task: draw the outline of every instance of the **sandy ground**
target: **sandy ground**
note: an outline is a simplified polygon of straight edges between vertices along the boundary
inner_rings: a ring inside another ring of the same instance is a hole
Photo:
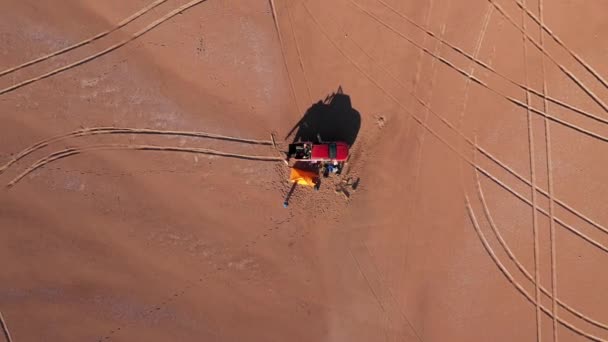
[[[608,84],[606,3],[532,0],[341,0],[275,1],[275,11],[268,1],[108,0],[24,1],[4,0],[0,14],[0,164],[0,182],[15,185],[0,191],[0,327],[16,341],[608,341],[608,278],[604,273],[608,248],[607,182],[602,182],[608,162]],[[208,149],[248,156],[278,157],[269,142],[272,131],[283,149],[286,135],[312,105],[341,89],[361,121],[344,179],[361,179],[349,199],[334,191],[339,179],[330,180],[317,192],[298,188],[287,210],[281,205],[288,190],[287,169],[282,162],[251,160],[196,153]],[[255,144],[193,136],[184,132],[201,132],[262,141]],[[100,127],[148,129],[144,132],[85,130]],[[142,146],[170,149],[174,151],[144,151]],[[48,55],[79,43],[76,47],[54,57]]]

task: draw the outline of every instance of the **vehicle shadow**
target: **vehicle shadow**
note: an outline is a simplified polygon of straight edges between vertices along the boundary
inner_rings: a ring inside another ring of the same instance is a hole
[[[361,117],[359,112],[352,107],[350,96],[344,94],[340,86],[337,91],[329,95],[322,101],[317,102],[310,107],[299,121],[290,131],[285,138],[286,142],[293,135],[293,142],[319,142],[319,137],[322,141],[331,142],[344,142],[352,147],[355,142],[361,126]]]

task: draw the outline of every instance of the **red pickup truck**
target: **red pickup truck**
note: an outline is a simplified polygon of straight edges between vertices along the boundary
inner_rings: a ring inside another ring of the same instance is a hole
[[[348,159],[349,151],[349,145],[343,142],[325,142],[321,143],[303,142],[289,144],[288,158],[300,161],[308,161],[312,163],[322,162],[335,163],[333,162],[342,163]]]

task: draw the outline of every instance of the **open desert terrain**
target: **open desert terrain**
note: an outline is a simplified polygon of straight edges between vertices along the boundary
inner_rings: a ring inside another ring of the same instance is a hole
[[[544,0],[61,0],[1,0],[0,10],[0,342],[57,341],[402,341],[406,342],[485,341],[608,341],[608,223],[606,170],[608,166],[608,2],[600,1]],[[344,141],[350,145],[349,159],[341,173],[322,180],[319,191],[297,186],[284,209],[282,205],[291,188],[284,152],[290,143],[315,139],[317,135],[328,141]]]

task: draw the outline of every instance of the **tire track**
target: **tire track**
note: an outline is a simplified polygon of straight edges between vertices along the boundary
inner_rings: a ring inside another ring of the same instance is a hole
[[[424,342],[423,341],[420,335],[416,330],[410,320],[405,313],[397,300],[389,286],[384,285],[383,287],[386,288],[392,302],[398,309],[399,313],[406,322],[416,337],[420,342]],[[377,274],[377,278],[381,286],[387,281],[382,275],[376,264],[373,261],[374,258],[368,245],[364,241],[364,246],[366,250],[366,254],[368,255],[369,260]]]
[[[470,164],[479,171],[500,186],[519,199],[530,206],[532,206],[532,202],[523,195],[522,195],[491,174],[486,170],[479,166]],[[555,222],[559,223],[563,227],[604,252],[608,253],[608,247],[603,245],[599,242],[595,240],[583,233],[579,231],[559,218],[555,216],[554,218]],[[545,216],[550,217],[548,212],[541,208],[536,209]]]
[[[376,302],[377,302],[382,312],[387,319],[388,320],[390,320],[389,315],[379,297],[374,290],[367,276],[363,271],[360,264],[358,259],[355,257],[350,248],[348,248],[349,253],[355,262],[357,269],[365,281]],[[388,333],[386,328],[385,331],[385,335],[387,335],[387,340],[388,338]]]
[[[469,60],[477,64],[486,70],[515,86],[525,91],[528,91],[537,96],[541,97],[545,97],[551,102],[565,109],[576,113],[598,122],[608,125],[608,120],[577,107],[555,98],[543,95],[543,93],[534,89],[517,82],[503,74],[499,73],[490,66],[483,62],[475,58],[460,48],[438,37],[437,34],[422,27],[411,19],[384,2],[378,0],[387,8],[428,35],[438,40],[443,44]],[[434,55],[429,51],[393,27],[386,23],[376,16],[352,0],[348,0],[362,12],[397,35],[404,39],[417,48],[420,49],[434,58],[442,59],[442,57]],[[448,67],[456,68],[453,64]]]
[[[0,324],[2,327],[3,332],[6,340],[8,342],[12,342],[12,338],[9,330],[5,320],[1,312],[0,313]]]
[[[417,196],[420,192],[420,188],[418,181],[420,175],[422,160],[422,154],[427,131],[423,129],[420,135],[415,157],[416,168],[412,182],[414,185],[414,192]],[[429,90],[428,101],[429,105],[425,109],[423,117],[423,122],[428,123],[430,104],[432,103],[437,75],[436,59],[432,58],[431,61],[431,78]],[[405,235],[404,255],[401,268],[404,275],[408,259],[408,255],[411,227],[408,225]],[[407,207],[408,217],[415,211],[415,203],[413,202]],[[441,25],[440,33],[442,37],[445,32],[446,26],[445,22]],[[439,54],[441,50],[441,44],[435,44],[435,53]],[[452,1],[448,1],[445,12],[448,13]],[[404,278],[403,275],[399,277],[401,283]],[[427,28],[430,24],[430,20],[427,20]],[[431,0],[431,6],[434,1]],[[414,95],[416,89],[414,86]],[[421,56],[424,54],[420,51]],[[427,18],[430,19],[430,14]],[[408,127],[408,133],[409,131],[409,125]]]
[[[84,40],[59,50],[50,53],[8,69],[1,71],[0,76],[1,77],[27,67],[41,62],[51,58],[65,53],[80,47],[87,45],[108,35],[120,29],[167,1],[168,0],[157,0],[152,3],[119,22],[115,27],[97,34]]]
[[[413,88],[415,92],[420,80],[421,71],[422,65],[422,58],[424,54],[420,49],[419,54],[417,61],[416,70],[416,71]],[[429,0],[429,3],[426,16],[425,17],[425,27],[428,28],[430,27],[430,20],[432,12],[434,1],[435,0]],[[425,36],[421,45],[426,46],[427,39],[427,36]],[[444,23],[442,27],[446,26],[445,25]]]
[[[313,21],[326,38],[358,71],[383,92],[417,122],[448,148],[473,167],[477,168],[489,177],[490,177],[508,190],[514,195],[531,205],[530,201],[505,185],[486,171],[477,165],[469,158],[462,153],[458,148],[454,147],[418,117],[414,114],[393,95],[388,91],[364,70],[337,45],[330,37],[304,3],[303,5]],[[477,147],[479,151],[495,163],[531,187],[531,182],[522,176],[481,147]],[[608,253],[608,248],[560,220],[556,218],[556,221],[565,228],[594,246]],[[559,204],[565,209],[587,222],[608,234],[608,230],[559,199],[555,198],[555,202]],[[472,145],[476,145],[469,138],[440,116],[438,118],[455,132]],[[538,191],[546,195],[546,192],[538,187],[535,188]],[[539,208],[540,212],[548,215],[544,210]],[[430,112],[436,115],[432,110]]]
[[[369,278],[369,272],[364,271],[360,260],[355,255],[350,247],[348,249],[349,253],[355,261],[358,270],[365,280],[371,292],[389,321],[395,321],[395,316],[399,315],[403,318],[418,341],[423,342],[423,340],[415,329],[411,322],[403,312],[397,301],[389,288],[383,285],[383,280],[376,265],[373,261],[367,244],[363,243],[365,250],[363,254],[367,255],[366,262],[368,265],[367,269],[373,273],[375,273],[376,286],[373,286]],[[386,288],[387,292],[385,295],[381,295],[374,289],[375,287],[379,289]],[[386,301],[380,298],[386,298]]]
[[[542,341],[542,327],[540,304],[540,270],[539,241],[537,209],[537,193],[534,189],[536,188],[536,164],[533,126],[532,123],[532,115],[529,109],[527,111],[527,119],[529,146],[530,178],[531,184],[533,235],[533,244],[534,262],[535,266],[534,271],[534,278],[536,310],[536,334],[538,342]],[[522,39],[523,49],[525,82],[526,88],[529,83],[527,41],[526,36],[522,34]],[[531,101],[530,96],[530,92],[526,91],[526,105],[529,105]],[[526,31],[525,16],[522,12],[522,26],[524,31]]]
[[[526,36],[529,41],[537,48],[556,66],[574,82],[602,108],[606,112],[608,112],[608,106],[591,90],[569,70],[565,66],[561,64],[542,46],[521,27],[516,24],[514,20],[510,17],[502,7],[493,0],[488,0],[516,29]]]
[[[478,169],[475,169],[475,182],[477,193],[483,208],[484,213],[494,234],[502,248],[504,249],[507,255],[520,271],[530,282],[535,283],[534,278],[531,274],[517,258],[504,239],[493,218],[490,211],[482,188]],[[608,325],[595,320],[584,314],[553,295],[554,292],[550,292],[539,284],[541,292],[571,313],[581,319],[597,327],[608,330]],[[552,314],[557,312],[553,307],[552,309]],[[556,316],[553,316],[554,321],[557,322]],[[474,149],[474,159],[476,154]]]
[[[300,108],[300,107],[296,93],[295,86],[293,79],[289,70],[282,37],[280,30],[280,26],[278,20],[278,15],[276,10],[276,6],[274,0],[269,0],[270,5],[274,23],[278,38],[284,65],[288,80],[290,84],[291,91],[296,107],[296,111],[300,111],[304,114],[304,110]]]
[[[479,224],[471,206],[468,196],[465,193],[465,204],[469,218],[484,248],[498,267],[501,272],[514,287],[533,305],[539,305],[543,312],[550,317],[554,317],[550,310],[546,308],[540,303],[535,302],[534,298],[526,291],[520,283],[516,281],[506,267],[502,264],[489,244],[485,236],[481,230]],[[557,316],[556,320],[565,327],[574,332],[593,341],[604,342],[607,341],[578,328],[571,323]]]
[[[344,57],[350,60],[358,70],[367,77],[373,83],[386,93],[390,97],[397,102],[398,102],[394,97],[385,90],[372,78],[366,73],[355,63],[347,56],[343,53]],[[574,331],[587,337],[596,340],[602,340],[594,336],[587,334],[568,323],[558,318],[558,321]],[[448,144],[440,137],[431,130],[423,123],[418,122],[422,125],[440,140],[446,144],[448,148],[452,149],[462,157],[467,162],[471,163],[471,161],[450,145]],[[536,304],[532,298],[519,286],[518,288],[527,298],[530,302],[531,301],[535,306]],[[559,222],[566,227],[571,229],[575,234],[578,232],[563,222]],[[541,310],[551,316],[552,315],[550,311],[541,306]],[[330,41],[331,40],[321,27],[320,28],[321,30]],[[335,43],[331,42],[338,50],[340,50]],[[311,17],[316,21],[316,20],[311,13]],[[502,271],[507,271],[503,268],[501,268]],[[494,256],[494,261],[498,261]],[[508,271],[507,273],[504,275],[508,275]],[[528,202],[527,199],[523,198]],[[473,164],[473,166],[478,167]],[[468,203],[468,197],[467,200]],[[577,235],[582,236],[578,234]],[[589,239],[586,240],[589,241]],[[309,13],[310,15],[310,10]],[[319,26],[321,25],[316,25]]]
[[[93,145],[80,148],[69,148],[55,152],[37,161],[17,176],[7,184],[7,188],[11,188],[27,175],[42,167],[55,161],[75,155],[95,151],[120,150],[160,151],[167,152],[180,152],[212,155],[239,159],[259,161],[279,162],[283,162],[283,158],[278,157],[254,155],[248,155],[225,152],[210,149],[167,146],[143,145],[117,144],[109,144],[107,145]]]
[[[602,77],[600,73],[596,71],[593,67],[586,62],[577,54],[572,49],[568,48],[564,42],[544,24],[544,20],[540,11],[539,14],[540,18],[536,17],[532,12],[528,10],[524,2],[523,4],[517,0],[513,0],[522,10],[524,12],[533,20],[538,24],[541,32],[540,46],[544,47],[542,36],[542,31],[544,31],[560,46],[572,57],[581,65],[600,82],[603,86],[608,88],[608,82]]]
[[[551,284],[553,323],[553,341],[558,342],[558,323],[556,319],[558,310],[557,305],[558,296],[557,287],[556,242],[554,212],[553,184],[551,136],[550,131],[550,123],[545,117],[544,121],[545,135],[545,141],[547,164],[548,191],[549,207],[550,233],[551,269],[551,275],[552,277]],[[546,97],[548,90],[546,79],[546,74],[545,59],[541,55],[541,62],[543,85],[543,105],[544,111],[547,111],[549,105]],[[544,47],[544,34],[542,29],[543,25],[544,15],[543,0],[538,0],[538,7],[540,19],[539,28],[540,45]],[[608,329],[605,325],[604,329]]]
[[[191,131],[174,131],[119,127],[94,127],[92,128],[85,128],[71,132],[66,134],[60,135],[40,141],[29,147],[19,152],[16,156],[0,167],[0,175],[14,164],[32,153],[37,151],[51,144],[71,138],[96,135],[113,134],[129,134],[152,135],[181,136],[206,138],[243,143],[264,145],[271,146],[273,141],[267,140],[263,140],[247,139],[210,133]]]
[[[443,138],[430,128],[428,125],[415,115],[372,77],[366,72],[335,43],[313,15],[305,4],[302,4],[315,24],[330,43],[364,76],[373,84],[386,94],[390,99],[400,106],[403,110],[447,147],[468,163],[476,167],[470,159],[462,154],[458,149],[451,145]],[[585,134],[608,143],[608,138],[586,130],[557,118],[553,117],[546,113],[519,101],[511,98],[505,95],[501,96],[510,99],[525,109],[528,108],[535,113],[541,115],[549,120],[556,122]],[[599,224],[558,198],[554,198],[555,202],[573,214],[605,233],[608,234],[608,229]],[[530,181],[502,162],[484,149],[478,146],[478,150],[495,163],[529,186],[531,186]],[[429,112],[434,115],[442,122],[471,145],[475,145],[472,140],[457,129],[447,120],[429,108]],[[476,83],[486,86],[478,80],[473,76],[459,69],[455,69],[464,74]],[[439,56],[438,60],[451,67],[451,64]],[[539,187],[535,189],[544,195],[548,193]]]
[[[584,221],[606,234],[608,234],[608,229],[603,226],[569,205],[565,202],[553,196],[554,202],[558,204],[563,208]],[[527,179],[519,174],[514,170],[494,157],[481,147],[477,145],[477,150],[483,154],[488,158],[504,169],[519,180],[526,184],[526,185],[531,186],[531,182]],[[536,191],[537,191],[547,197],[549,197],[548,192],[540,188],[541,187],[536,187]]]
[[[482,23],[482,27],[475,46],[473,55],[472,57],[476,60],[478,60],[479,53],[480,53],[484,38],[488,28],[493,11],[493,7],[489,7],[484,16]],[[464,116],[467,110],[471,81],[468,77],[465,83],[465,90],[464,94],[463,107],[460,113],[458,126],[462,131],[463,120],[464,122]],[[475,65],[471,65],[469,73],[470,75],[474,75],[475,71]]]
[[[287,13],[292,34],[296,48],[297,55],[300,68],[303,75],[310,103],[314,102],[311,93],[310,86],[308,78],[307,78],[303,63],[302,54],[295,31],[293,24],[293,20],[291,12],[289,7],[286,8]]]
[[[141,30],[137,32],[130,37],[99,52],[64,66],[60,67],[38,76],[21,82],[0,90],[0,95],[2,95],[18,89],[25,86],[79,66],[111,52],[127,44],[143,35],[163,23],[177,15],[207,0],[194,0],[170,12],[169,13],[153,22]]]
[[[499,96],[518,106],[522,107],[523,109],[530,110],[534,113],[542,116],[547,119],[579,132],[593,138],[600,140],[604,142],[608,142],[608,137],[598,134],[558,118],[511,97],[501,93],[490,87],[479,79],[454,65],[440,56],[433,55],[428,49],[420,47],[414,42],[411,43],[420,48],[454,70],[469,78],[474,82],[489,90]],[[440,117],[438,117],[442,122],[452,129],[470,144],[474,144],[471,140],[456,129],[451,123]],[[604,119],[583,111],[579,112],[576,108],[573,110],[590,118],[603,123],[608,123],[608,120]],[[550,101],[550,97],[524,86],[522,89],[538,95]],[[512,173],[514,171],[499,162],[495,157],[486,154],[489,158],[506,168]],[[401,34],[395,30],[394,32],[409,40],[409,38]],[[589,222],[594,225],[599,226],[596,222]],[[604,232],[608,233],[608,230],[601,228]],[[555,104],[562,105],[555,101]],[[433,115],[438,115],[432,111]],[[518,174],[517,178],[522,178]],[[526,180],[528,184],[530,183]]]

